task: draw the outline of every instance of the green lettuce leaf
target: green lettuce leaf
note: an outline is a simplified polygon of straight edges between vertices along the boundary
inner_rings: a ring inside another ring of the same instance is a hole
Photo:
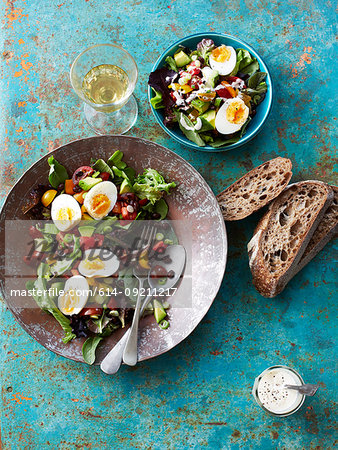
[[[164,108],[162,93],[161,93],[157,91],[153,88],[152,89],[155,94],[155,96],[151,98],[150,102],[154,109],[159,109]]]
[[[56,306],[54,302],[50,297],[47,292],[47,284],[45,279],[41,277],[38,277],[35,282],[31,281],[26,282],[26,286],[27,290],[33,290],[35,287],[35,295],[33,297],[39,307],[45,311],[50,313],[58,322],[61,326],[65,333],[63,340],[64,343],[67,343],[76,337],[72,330],[69,319],[61,313],[61,312]],[[41,295],[37,295],[38,291],[40,291]]]
[[[87,338],[82,347],[82,351],[83,357],[86,363],[92,365],[95,361],[95,352],[98,345],[101,341],[104,338],[100,336],[94,336],[96,337],[91,337]]]
[[[252,56],[251,55],[247,50],[240,48],[236,50],[237,58],[236,66],[235,67],[231,74],[232,76],[237,74],[239,72],[243,74],[246,74],[251,75],[258,71],[259,69],[259,65],[257,59]]]
[[[264,72],[257,72],[252,75],[249,78],[247,82],[248,87],[254,89],[256,89],[258,85],[264,81],[266,77],[267,74]]]
[[[57,160],[55,160],[54,156],[52,156],[48,158],[48,163],[50,167],[49,176],[49,181],[52,187],[57,188],[58,188],[59,185],[64,183],[67,178],[68,180],[68,175],[67,171],[64,166],[60,164]]]
[[[191,120],[186,115],[181,112],[175,112],[179,125],[180,128],[183,134],[191,141],[202,147],[205,146],[205,143],[198,133],[194,128],[194,126]]]
[[[161,199],[164,193],[169,193],[170,189],[176,187],[175,182],[167,183],[164,178],[159,172],[154,169],[149,168],[144,171],[145,172],[137,177],[133,186],[134,192],[142,199],[146,198],[153,204],[154,204]]]
[[[178,72],[178,69],[174,58],[170,56],[167,56],[166,60],[165,58],[165,61],[167,65],[170,69],[175,71]]]

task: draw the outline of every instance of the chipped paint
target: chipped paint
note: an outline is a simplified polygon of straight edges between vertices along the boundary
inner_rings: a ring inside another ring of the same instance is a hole
[[[27,397],[20,393],[16,393],[11,396],[13,397],[12,401],[16,402],[16,403],[21,405],[23,402],[24,401],[31,401],[32,399],[31,397]]]
[[[292,67],[292,65],[290,66],[292,74],[292,78],[294,78],[298,77],[301,72],[306,68],[306,64],[311,64],[313,56],[314,57],[315,57],[315,53],[312,48],[313,47],[304,47],[304,50],[297,63]]]
[[[28,16],[28,14],[23,14],[23,9],[21,8],[17,9],[12,9],[8,11],[5,15],[6,23],[8,28],[14,29],[14,24],[17,20],[20,23],[23,18],[27,18]]]

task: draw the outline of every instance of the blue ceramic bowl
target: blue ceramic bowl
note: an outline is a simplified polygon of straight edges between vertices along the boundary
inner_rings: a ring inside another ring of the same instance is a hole
[[[260,70],[267,73],[266,81],[268,88],[266,95],[262,103],[258,105],[255,116],[248,125],[246,132],[240,141],[223,147],[215,148],[208,145],[201,147],[186,138],[179,128],[169,129],[163,123],[163,109],[156,110],[151,106],[152,111],[157,121],[164,131],[177,141],[182,144],[201,151],[216,152],[230,150],[241,146],[247,143],[256,136],[263,126],[270,112],[272,104],[273,89],[271,75],[265,63],[258,53],[250,46],[240,39],[226,34],[213,32],[205,32],[192,35],[179,40],[165,50],[153,66],[152,71],[165,66],[165,60],[168,55],[173,56],[180,44],[194,50],[199,42],[204,38],[209,38],[213,40],[216,46],[223,44],[236,48],[243,48],[249,51],[256,58],[260,66]],[[148,85],[148,95],[149,101],[154,95],[153,91]]]

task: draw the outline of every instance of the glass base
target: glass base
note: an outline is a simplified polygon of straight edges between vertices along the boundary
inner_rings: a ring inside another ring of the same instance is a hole
[[[138,106],[135,97],[132,95],[129,100],[120,110],[110,113],[99,112],[86,103],[84,103],[84,115],[90,127],[99,135],[120,135],[126,133],[136,122],[138,114]]]

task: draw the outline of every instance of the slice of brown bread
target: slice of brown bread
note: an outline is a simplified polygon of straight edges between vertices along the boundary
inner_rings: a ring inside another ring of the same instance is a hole
[[[239,220],[245,218],[269,203],[281,193],[290,181],[292,174],[292,164],[290,159],[277,157],[255,168],[239,179],[222,192],[216,196],[221,209],[223,216],[226,221],[230,221]]]
[[[333,202],[333,190],[326,184],[319,181],[305,181],[290,185],[270,204],[269,209],[257,226],[253,237],[248,245],[249,263],[253,278],[253,283],[260,294],[266,297],[273,297],[280,293],[296,272],[296,268],[314,232],[328,207]]]
[[[315,257],[325,246],[332,238],[337,237],[338,233],[338,187],[334,186],[330,186],[334,193],[334,197],[332,203],[327,209],[322,219],[314,233],[301,258],[296,268],[296,274]]]

